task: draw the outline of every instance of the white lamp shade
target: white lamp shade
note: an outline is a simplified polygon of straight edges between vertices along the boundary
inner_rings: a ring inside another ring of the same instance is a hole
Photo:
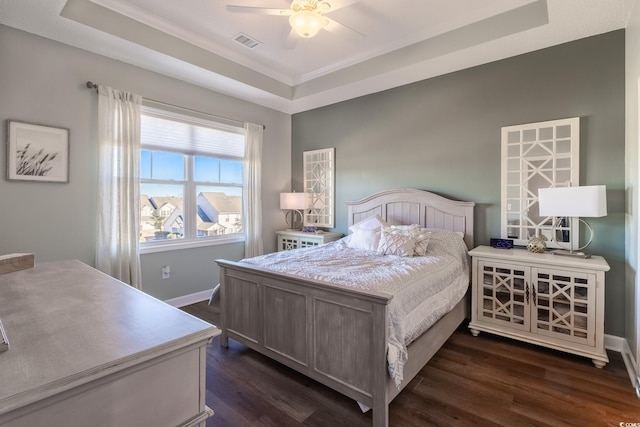
[[[303,210],[309,208],[310,204],[310,197],[309,193],[298,193],[295,192],[291,193],[280,193],[280,209],[285,210]]]
[[[606,196],[606,186],[601,185],[589,186],[562,187],[552,188],[541,188],[538,193],[539,211],[540,215],[545,216],[568,217],[602,217],[607,215]]]

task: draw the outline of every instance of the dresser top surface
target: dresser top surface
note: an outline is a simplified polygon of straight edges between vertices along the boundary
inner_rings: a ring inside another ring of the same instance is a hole
[[[567,256],[555,255],[552,252],[536,253],[531,252],[525,249],[517,248],[509,249],[495,248],[488,246],[479,246],[469,251],[469,254],[475,257],[483,257],[506,261],[512,261],[523,262],[533,264],[537,263],[550,266],[580,268],[587,268],[600,271],[610,271],[610,266],[602,256],[592,256],[588,258],[576,258]]]
[[[314,232],[304,232],[300,230],[280,230],[275,233],[283,235],[289,235],[298,237],[303,236],[301,237],[310,236],[321,236],[334,237],[338,236],[341,237],[342,235],[341,233],[329,232],[322,232],[318,233]]]
[[[181,347],[206,341],[220,333],[218,328],[129,286],[78,261],[60,261],[39,264],[29,269],[0,275],[0,317],[9,341],[9,350],[0,353],[0,414],[16,405],[18,400],[27,404],[31,395],[45,396],[75,384],[86,382],[144,360],[164,354]]]

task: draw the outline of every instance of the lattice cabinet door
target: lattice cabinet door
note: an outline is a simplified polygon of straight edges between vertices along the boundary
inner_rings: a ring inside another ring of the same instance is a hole
[[[300,246],[300,239],[297,237],[290,237],[286,236],[278,235],[278,251],[286,251],[294,249],[298,249]]]
[[[286,251],[294,249],[305,248],[319,245],[340,239],[343,235],[340,233],[326,232],[318,234],[309,232],[305,232],[288,230],[284,230],[276,232],[277,236],[277,251]]]
[[[529,285],[530,281],[530,270],[519,265],[489,261],[478,261],[478,281],[480,285],[475,289],[478,293],[478,319],[489,323],[502,324],[513,329],[530,330],[530,308],[529,301],[531,297]]]
[[[314,240],[301,238],[300,241],[300,247],[303,248],[315,246],[317,246],[320,244],[324,243],[323,241],[315,239]]]
[[[472,316],[468,326],[474,337],[483,331],[591,358],[596,367],[601,368],[609,361],[604,345],[605,274],[610,268],[605,259],[595,255],[585,259],[553,255],[549,253],[539,254],[516,248],[509,250],[480,246],[468,251],[472,258]]]
[[[589,345],[595,345],[595,312],[596,284],[596,275],[573,270],[543,269],[533,268],[532,274],[535,285],[533,298],[534,306],[532,323],[537,334],[544,335],[566,341]]]

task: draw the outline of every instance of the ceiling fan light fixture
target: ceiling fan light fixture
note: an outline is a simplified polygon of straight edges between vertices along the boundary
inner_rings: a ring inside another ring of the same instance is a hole
[[[294,12],[289,19],[289,23],[296,33],[302,37],[309,38],[314,36],[323,28],[328,24],[328,20],[317,12],[305,9]]]

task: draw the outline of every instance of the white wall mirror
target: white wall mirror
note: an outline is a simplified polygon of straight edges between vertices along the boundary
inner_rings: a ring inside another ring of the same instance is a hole
[[[334,227],[335,191],[335,148],[329,148],[320,150],[304,151],[303,156],[304,192],[311,194],[311,208],[306,211],[304,218],[304,225],[309,226],[332,228]]]
[[[511,126],[502,128],[501,197],[501,237],[515,240],[513,245],[526,245],[530,237],[541,235],[547,237],[547,247],[577,248],[578,242],[577,236],[570,236],[570,221],[574,221],[573,230],[578,230],[577,219],[544,217],[539,215],[538,189],[543,188],[579,185],[579,117],[566,119]]]

